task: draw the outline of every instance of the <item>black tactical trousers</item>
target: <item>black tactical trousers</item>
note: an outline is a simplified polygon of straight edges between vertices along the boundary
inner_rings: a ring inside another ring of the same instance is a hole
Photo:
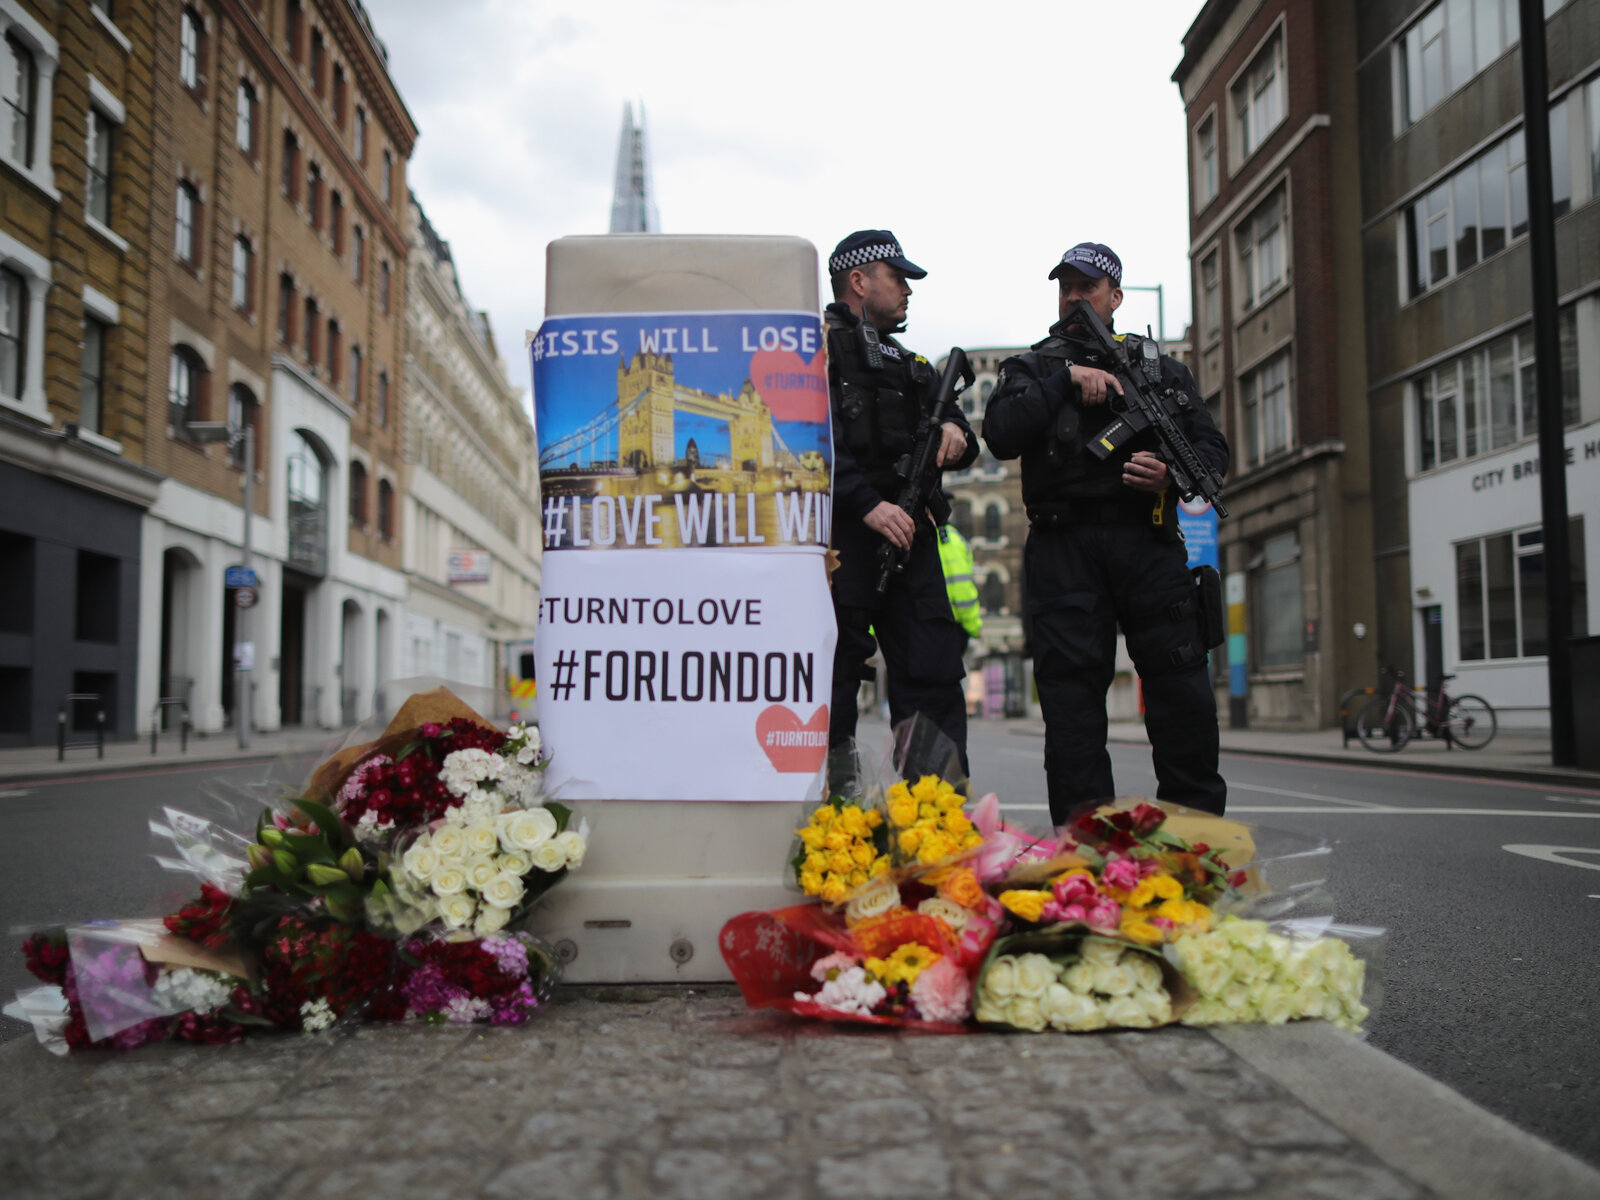
[[[858,716],[857,693],[877,644],[883,650],[891,723],[897,724],[920,712],[930,718],[958,747],[965,770],[967,721],[963,688],[965,633],[953,617],[931,524],[921,521],[905,573],[892,577],[886,595],[876,596],[877,545],[883,540],[857,520],[835,527],[835,546],[841,558],[832,583],[838,634],[834,665],[830,718],[830,748],[838,748],[855,736]]]
[[[1191,606],[1195,590],[1182,542],[1157,540],[1148,528],[1130,525],[1035,526],[1031,528],[1025,554],[1027,600],[1031,617],[1035,677],[1046,726],[1045,761],[1051,816],[1059,824],[1075,806],[1116,795],[1107,744],[1106,696],[1114,674],[1116,630],[1120,622],[1142,685],[1159,799],[1222,814],[1227,788],[1219,773],[1219,735],[1216,706],[1194,611],[1173,617],[1173,606]]]

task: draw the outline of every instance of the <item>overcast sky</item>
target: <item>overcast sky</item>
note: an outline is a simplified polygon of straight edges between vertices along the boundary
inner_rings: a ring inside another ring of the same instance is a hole
[[[786,234],[809,238],[823,263],[838,239],[858,227],[889,228],[929,277],[914,285],[904,342],[933,358],[950,348],[1019,345],[1038,339],[1055,316],[1055,286],[1046,275],[1063,250],[1082,239],[1106,242],[1122,257],[1128,285],[1165,285],[1166,334],[1178,338],[1190,316],[1185,118],[1172,73],[1201,0],[921,3],[788,4],[735,0],[364,0],[390,55],[390,71],[420,131],[407,178],[440,235],[450,242],[468,301],[487,311],[515,385],[529,387],[522,332],[543,320],[545,245],[559,236],[607,232],[623,103],[644,102],[663,233]],[[1129,291],[1119,326],[1140,329],[1156,320],[1156,295]]]

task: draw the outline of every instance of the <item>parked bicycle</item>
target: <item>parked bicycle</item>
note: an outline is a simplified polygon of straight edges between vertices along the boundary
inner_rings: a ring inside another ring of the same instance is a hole
[[[1492,706],[1481,697],[1469,694],[1451,697],[1444,689],[1444,682],[1454,679],[1455,675],[1444,675],[1437,691],[1407,686],[1404,671],[1396,671],[1394,686],[1387,696],[1380,695],[1369,703],[1357,717],[1356,732],[1364,748],[1377,753],[1396,753],[1414,739],[1426,736],[1442,737],[1449,745],[1471,750],[1481,749],[1491,741],[1497,730],[1497,718]]]

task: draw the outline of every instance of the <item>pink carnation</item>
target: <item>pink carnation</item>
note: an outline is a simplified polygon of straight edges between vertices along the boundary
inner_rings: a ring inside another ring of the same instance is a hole
[[[1121,906],[1108,899],[1102,899],[1089,907],[1086,916],[1087,923],[1093,928],[1105,931],[1115,931],[1120,927]]]
[[[1092,902],[1096,894],[1094,882],[1082,875],[1068,875],[1056,881],[1053,887],[1054,898],[1062,905],[1085,905]]]
[[[1107,862],[1102,873],[1102,880],[1106,885],[1130,892],[1139,883],[1140,875],[1137,864],[1129,859],[1119,858]]]
[[[963,969],[949,958],[942,958],[921,972],[912,987],[911,1000],[923,1018],[930,1021],[957,1022],[964,1021],[970,1012],[972,990],[970,981]]]
[[[837,951],[815,962],[811,969],[811,976],[819,982],[827,982],[830,972],[835,970],[841,972],[860,965],[860,959],[844,951]]]

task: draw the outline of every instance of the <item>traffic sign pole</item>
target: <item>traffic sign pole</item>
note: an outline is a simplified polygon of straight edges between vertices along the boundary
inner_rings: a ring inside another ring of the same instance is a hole
[[[251,571],[254,476],[254,426],[249,411],[244,414],[242,433],[243,493],[242,546],[242,565],[247,573]],[[241,657],[235,649],[235,704],[237,743],[241,750],[249,749],[252,718],[252,669],[243,665]],[[248,643],[251,620],[250,607],[240,607],[235,616],[236,644]]]

